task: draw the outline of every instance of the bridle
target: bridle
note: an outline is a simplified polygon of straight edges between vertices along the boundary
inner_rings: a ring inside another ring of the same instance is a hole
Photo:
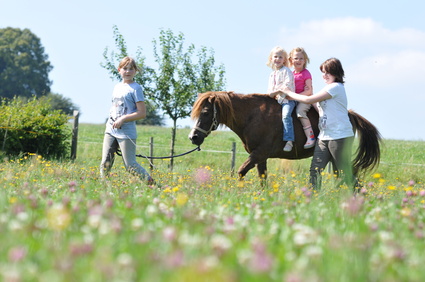
[[[217,119],[217,110],[214,102],[213,107],[213,116],[212,123],[209,129],[207,130],[205,130],[197,126],[194,127],[194,129],[199,131],[203,133],[207,136],[213,131],[217,129],[219,125],[219,123]]]

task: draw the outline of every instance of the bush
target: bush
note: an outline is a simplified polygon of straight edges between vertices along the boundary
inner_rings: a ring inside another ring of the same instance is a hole
[[[3,141],[0,145],[4,155],[13,156],[17,156],[23,153],[35,153],[43,156],[47,158],[55,158],[57,159],[65,157],[69,152],[70,147],[69,140],[71,133],[70,129],[67,125],[69,117],[58,110],[52,110],[50,104],[45,100],[37,100],[35,97],[27,102],[19,98],[15,98],[11,100],[3,99],[0,106],[0,134]]]

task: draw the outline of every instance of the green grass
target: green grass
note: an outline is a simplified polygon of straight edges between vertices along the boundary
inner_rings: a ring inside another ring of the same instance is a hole
[[[117,161],[108,180],[100,180],[98,172],[101,154],[104,125],[81,124],[79,129],[78,152],[76,161],[48,161],[38,154],[15,160],[4,160],[0,165],[0,280],[7,281],[425,281],[425,274],[422,265],[425,260],[424,247],[425,203],[424,166],[425,142],[384,140],[380,167],[363,177],[365,190],[355,198],[346,187],[335,187],[335,181],[331,175],[325,175],[323,189],[312,194],[307,190],[309,159],[295,161],[269,160],[267,183],[262,187],[255,169],[250,171],[242,183],[230,174],[232,142],[236,142],[236,170],[248,156],[236,135],[229,131],[213,132],[205,141],[200,151],[175,159],[173,172],[169,170],[170,160],[155,160],[152,173],[160,188],[149,187],[124,171],[121,159]],[[148,155],[150,138],[154,137],[154,156],[169,156],[171,128],[138,127],[138,153]],[[179,154],[195,148],[187,138],[190,129],[178,129],[175,152]],[[140,158],[141,164],[149,170],[149,161]]]

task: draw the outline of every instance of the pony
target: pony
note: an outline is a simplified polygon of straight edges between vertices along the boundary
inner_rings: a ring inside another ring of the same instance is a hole
[[[303,149],[306,139],[301,123],[296,116],[295,110],[292,114],[294,126],[295,141],[293,148],[289,153],[282,150],[287,141],[283,141],[283,126],[281,116],[281,105],[274,99],[265,94],[241,94],[223,91],[211,92],[200,93],[192,108],[191,118],[196,121],[188,136],[193,145],[200,146],[208,135],[219,127],[224,125],[236,133],[241,140],[246,151],[249,155],[248,159],[239,167],[238,172],[239,179],[243,179],[247,172],[256,166],[259,177],[263,179],[267,178],[267,159],[272,158],[291,159],[291,160],[307,158],[313,156],[314,148]],[[348,110],[353,129],[359,137],[359,143],[353,163],[353,172],[356,173],[372,169],[380,162],[380,146],[381,136],[376,127],[366,119],[352,110]],[[315,136],[319,133],[318,123],[319,117],[313,106],[308,114]]]

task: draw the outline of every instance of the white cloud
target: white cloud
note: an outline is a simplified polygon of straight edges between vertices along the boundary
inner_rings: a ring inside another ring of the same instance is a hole
[[[367,85],[381,85],[385,87],[400,86],[410,81],[418,81],[423,80],[425,60],[425,32],[411,28],[393,29],[386,28],[380,23],[368,18],[360,18],[349,17],[345,18],[328,19],[305,22],[293,29],[281,28],[282,46],[304,46],[312,61],[315,72],[320,63],[330,57],[340,58],[346,71],[347,81]]]
[[[406,88],[413,86],[417,89],[425,74],[424,68],[425,64],[425,52],[421,52],[416,50],[401,50],[400,52],[384,53],[368,57],[360,58],[358,62],[353,62],[347,69],[347,73],[350,73],[350,82],[362,84],[366,86],[378,86],[382,88],[396,87],[398,86]]]

